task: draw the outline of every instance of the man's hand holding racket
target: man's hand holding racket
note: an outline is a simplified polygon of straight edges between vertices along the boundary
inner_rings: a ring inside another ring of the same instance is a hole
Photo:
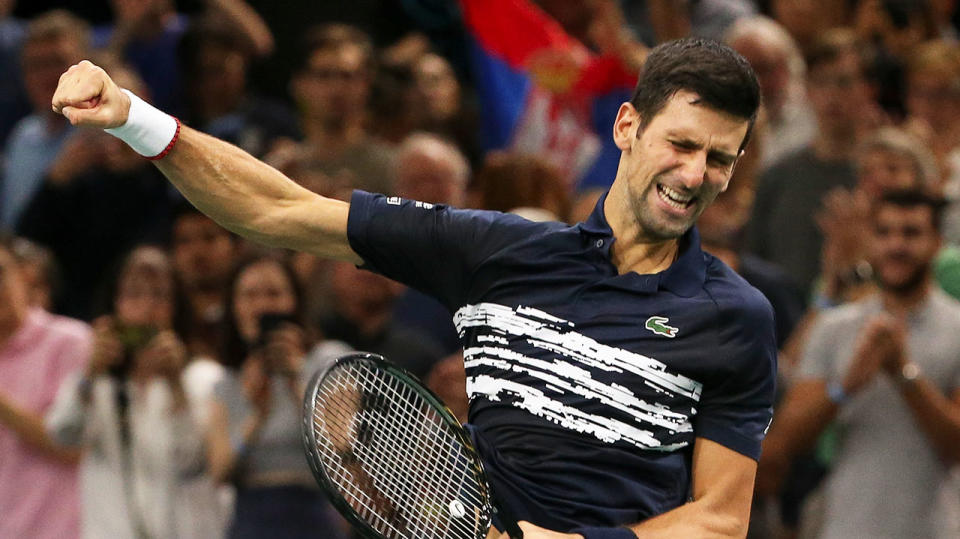
[[[52,107],[55,112],[62,114],[75,126],[110,128],[122,126],[127,120],[131,104],[131,98],[122,91],[103,69],[88,61],[84,60],[68,69],[61,77],[52,101]]]

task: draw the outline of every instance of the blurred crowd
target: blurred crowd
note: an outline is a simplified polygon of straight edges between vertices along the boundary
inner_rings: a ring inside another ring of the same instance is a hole
[[[273,2],[249,0],[104,0],[93,2],[0,0],[0,442],[0,538],[350,537],[351,531],[321,496],[302,455],[299,415],[304,386],[312,374],[350,349],[379,353],[423,378],[465,422],[468,412],[462,356],[449,311],[429,297],[351,265],[258,246],[232,234],[190,206],[147,161],[106,133],[74,129],[49,106],[61,72],[86,57],[104,68],[118,83],[201,130],[232,142],[319,194],[344,200],[357,188],[432,203],[519,213],[529,219],[577,223],[589,215],[617,166],[608,144],[616,107],[626,100],[649,47],[690,33],[726,42],[746,57],[758,74],[764,99],[760,121],[728,190],[700,217],[702,248],[720,258],[766,295],[775,309],[781,395],[759,465],[750,537],[960,537],[960,352],[960,195],[960,15],[956,0],[357,0],[350,2]]]

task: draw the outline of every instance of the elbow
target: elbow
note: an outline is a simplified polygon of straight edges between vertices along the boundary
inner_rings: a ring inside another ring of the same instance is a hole
[[[729,515],[714,515],[704,524],[702,537],[712,537],[720,539],[741,539],[747,536],[749,524],[749,515],[741,517]]]

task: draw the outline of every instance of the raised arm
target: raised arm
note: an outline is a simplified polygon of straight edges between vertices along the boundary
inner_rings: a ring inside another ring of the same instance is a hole
[[[276,170],[234,146],[184,126],[174,146],[168,154],[155,162],[163,174],[199,209],[229,230],[264,244],[304,251],[320,256],[358,263],[362,260],[350,249],[346,232],[349,204],[317,195],[298,185]],[[102,69],[84,60],[62,75],[52,103],[53,109],[68,118],[73,125],[97,128],[116,128],[127,123],[131,108],[131,100]]]

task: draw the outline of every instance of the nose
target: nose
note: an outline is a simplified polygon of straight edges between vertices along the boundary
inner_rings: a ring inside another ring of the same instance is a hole
[[[693,152],[684,158],[678,170],[678,175],[684,186],[689,189],[694,189],[700,186],[704,182],[707,167],[706,160],[706,152]]]

